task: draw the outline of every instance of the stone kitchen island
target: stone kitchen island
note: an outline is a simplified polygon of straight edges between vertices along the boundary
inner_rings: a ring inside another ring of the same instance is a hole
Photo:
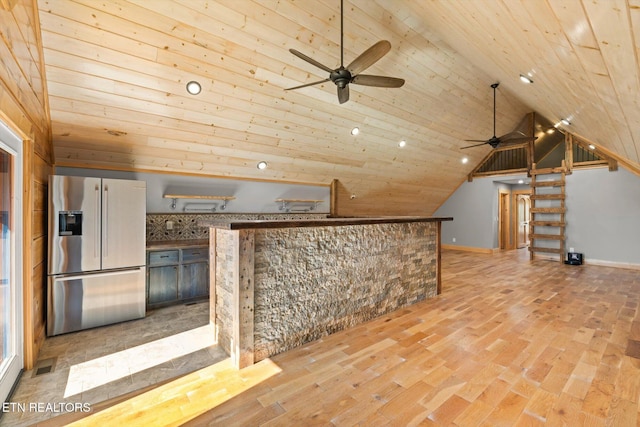
[[[440,294],[440,224],[453,218],[419,217],[384,217],[380,218],[332,218],[308,220],[242,221],[210,224],[211,323],[215,323],[218,343],[231,357],[236,367],[243,368],[265,358]]]

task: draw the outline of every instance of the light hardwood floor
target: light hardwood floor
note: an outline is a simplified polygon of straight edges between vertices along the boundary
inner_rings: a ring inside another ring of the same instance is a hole
[[[304,426],[385,426],[428,425],[459,426],[541,425],[560,426],[637,426],[640,389],[640,275],[638,271],[595,266],[566,266],[554,261],[530,260],[525,249],[491,255],[450,251],[443,252],[443,295],[268,359],[242,371],[233,371],[225,361],[158,387],[79,421],[76,425]]]

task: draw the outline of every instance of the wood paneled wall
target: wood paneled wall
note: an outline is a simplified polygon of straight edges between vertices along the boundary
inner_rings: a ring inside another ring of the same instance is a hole
[[[24,345],[25,369],[30,369],[34,366],[40,348],[45,338],[46,278],[46,253],[47,231],[46,222],[47,200],[47,179],[52,170],[52,154],[50,121],[46,93],[39,21],[36,0],[16,0],[0,2],[0,99],[0,119],[24,140],[23,172],[24,176],[23,212],[25,239],[23,254]]]

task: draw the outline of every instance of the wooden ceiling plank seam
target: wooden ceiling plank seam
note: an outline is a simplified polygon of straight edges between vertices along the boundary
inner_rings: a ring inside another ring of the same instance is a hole
[[[587,85],[591,86],[592,90],[598,93],[598,85],[594,85],[592,77],[594,75],[588,71],[588,68],[580,56],[579,47],[573,45],[570,38],[558,20],[558,18],[554,19],[550,18],[556,16],[554,9],[548,10],[548,4],[541,2],[527,2],[526,7],[533,10],[530,11],[530,16],[547,16],[549,19],[541,20],[535,20],[537,26],[553,23],[559,23],[548,30],[541,29],[540,33],[544,35],[548,40],[551,46],[556,45],[556,40],[565,38],[571,51],[570,56],[575,56],[576,60],[568,60],[569,53],[562,62],[574,64],[570,74],[574,76],[579,76],[579,79],[571,79],[573,83],[581,82],[581,85]],[[609,91],[600,91],[601,94],[606,96]],[[560,7],[560,11],[566,6],[566,1]],[[557,64],[551,64],[551,67],[558,68]],[[576,9],[582,10],[579,8],[573,8],[575,13],[579,13]],[[596,40],[592,34],[589,40]],[[584,29],[585,33],[590,32]],[[539,9],[544,7],[544,11]],[[604,100],[601,96],[599,100]],[[561,33],[563,37],[559,35]],[[598,48],[597,52],[600,52]]]
[[[440,24],[445,25],[455,25],[450,22],[455,20],[455,18],[462,16],[462,12],[457,14],[448,14],[445,16],[440,16]],[[430,10],[422,9],[419,13],[424,14],[433,15],[432,7],[437,7],[438,3],[428,5]],[[492,50],[495,48],[489,43],[482,43],[481,46],[475,46],[480,50],[485,49]],[[499,110],[497,119],[499,127],[503,122],[503,114],[505,114],[505,110]],[[486,105],[490,105],[492,101],[492,95],[490,91],[488,91],[484,102]],[[488,121],[481,129],[486,129],[486,133],[492,132],[492,122]],[[487,78],[486,83],[487,87],[492,83],[496,81],[495,75],[493,78]],[[458,25],[466,27],[470,25],[467,21]],[[416,7],[425,7],[418,2],[412,5]],[[476,3],[471,1],[470,8]],[[455,7],[455,4],[451,5]],[[473,76],[473,73],[469,74]]]
[[[357,154],[361,151],[357,147],[353,147],[349,145],[345,146],[342,142],[338,142],[338,146],[335,150],[327,149],[327,147],[319,147],[318,151],[312,151],[311,154],[315,155],[319,155],[321,149],[323,153],[332,153],[336,162],[341,163],[344,155],[350,151],[353,151],[353,154]],[[159,136],[166,136],[168,132],[173,132],[170,130],[177,126],[167,123],[168,128],[165,130],[157,129],[156,123],[151,123],[149,131],[145,132],[147,135],[155,131]],[[121,118],[114,118],[110,120],[112,124],[117,125],[127,134],[133,134],[131,129],[123,126],[127,113],[125,112]],[[432,158],[438,158],[439,153],[431,149],[427,149],[424,154],[428,154]],[[81,112],[85,112],[88,109],[83,106],[76,103],[75,104]],[[105,123],[105,119],[102,119],[103,129],[109,129],[111,123]],[[184,138],[185,143],[191,143],[197,138]],[[291,150],[295,144],[291,142],[291,144],[278,144],[286,148],[290,145]],[[253,152],[260,152],[256,146],[251,146]],[[265,150],[273,149],[273,147],[266,145]],[[366,148],[370,152],[375,150],[370,147]],[[387,151],[382,150],[379,154],[383,154]],[[308,150],[302,149],[301,154]],[[441,157],[446,159],[446,153]],[[82,122],[87,120],[77,120]],[[244,140],[239,142],[244,144]],[[103,106],[98,106],[99,108],[103,108]],[[352,140],[354,138],[350,137],[348,138]],[[109,116],[113,116],[113,114],[109,114]],[[399,150],[396,145],[396,150]]]
[[[43,112],[44,108],[41,92],[40,97],[32,85],[29,76],[33,75],[30,70],[24,70],[22,64],[25,63],[18,55],[20,48],[18,48],[18,52],[14,51],[14,44],[21,44],[7,39],[11,35],[11,31],[15,32],[17,29],[11,27],[14,21],[11,19],[3,19],[0,25],[0,35],[2,39],[0,45],[0,81],[8,89],[10,93],[24,109],[24,113],[29,117],[32,123],[38,126],[39,132],[43,133],[47,126]],[[4,14],[14,16],[8,12]]]
[[[161,163],[167,160],[174,160],[188,162],[195,164],[199,163],[206,164],[210,163],[229,164],[244,164],[251,162],[250,158],[242,157],[242,152],[234,152],[234,156],[228,155],[223,157],[227,160],[222,162],[220,154],[216,153],[206,156],[199,153],[192,155],[186,152],[176,155],[176,151],[172,149],[124,145],[119,147],[115,144],[111,144],[108,150],[100,149],[100,145],[92,143],[82,143],[82,149],[74,151],[73,155],[79,158],[94,158],[103,154],[109,158],[148,158]],[[303,159],[299,157],[294,158],[275,155],[264,158],[269,161],[281,163],[286,171],[286,165],[302,164],[306,170],[321,171],[333,170],[338,172],[345,167],[349,170],[354,169],[353,165],[332,164],[329,167],[316,159]],[[407,165],[399,165],[393,170],[376,174],[376,180],[387,178],[392,179],[401,178],[402,173],[410,169]],[[377,167],[383,165],[379,162],[369,163],[358,167],[368,169],[377,170]],[[68,147],[61,145],[62,155],[68,156],[74,146]],[[412,167],[417,171],[422,170],[422,165],[417,164]]]
[[[149,111],[153,109],[149,104],[146,104],[142,107],[144,107],[145,111]],[[309,131],[308,129],[303,129],[301,132],[302,134],[307,135]],[[54,96],[56,92],[56,88],[52,86],[52,93]],[[61,93],[68,93],[68,89],[58,91]],[[166,106],[163,105],[159,107],[161,110],[166,109]],[[102,96],[110,97],[114,97],[108,93],[107,94]],[[127,105],[128,103],[130,106],[131,101],[127,101]],[[235,112],[234,112],[229,113],[234,115],[237,113]],[[248,105],[242,106],[248,108]],[[91,101],[91,98],[86,100]],[[118,106],[122,106],[120,105],[115,105]]]
[[[26,64],[36,69],[22,70],[25,79],[29,84],[31,90],[38,104],[44,109],[46,105],[44,85],[41,78],[44,74],[42,67],[40,51],[38,47],[38,41],[36,37],[37,18],[34,14],[36,13],[34,8],[28,3],[23,3],[12,9],[11,12],[4,12],[7,17],[2,19],[2,25],[0,25],[0,35],[9,48],[17,62],[17,66],[21,68]],[[14,33],[19,33],[21,37],[16,37]]]
[[[612,101],[619,103],[621,116],[625,118],[625,128],[630,131],[632,139],[637,142],[631,146],[636,150],[628,150],[629,146],[625,145],[625,157],[636,161],[640,160],[639,148],[640,144],[640,94],[640,64],[638,60],[638,54],[633,44],[634,39],[631,28],[631,18],[628,11],[626,0],[613,0],[600,4],[589,2],[584,2],[584,6],[588,11],[589,16],[599,18],[590,20],[596,39],[599,43],[600,49],[605,60],[613,88],[617,96]],[[629,52],[635,53],[631,56]]]
[[[45,42],[46,68],[51,68],[53,132],[62,154],[73,157],[73,144],[90,135],[91,125],[103,130],[89,145],[112,154],[113,163],[133,170],[147,164],[161,171],[194,171],[201,176],[213,173],[217,163],[225,173],[283,179],[329,175],[356,186],[347,190],[378,197],[389,195],[394,200],[406,200],[410,194],[402,188],[429,188],[432,193],[416,192],[427,200],[406,209],[421,209],[438,204],[458,179],[462,183],[472,166],[460,165],[461,155],[468,155],[472,165],[489,147],[460,152],[464,138],[486,138],[492,133],[492,94],[487,85],[500,79],[496,131],[513,128],[533,105],[542,107],[537,113],[556,121],[563,115],[572,114],[574,124],[568,128],[586,134],[605,148],[637,158],[636,132],[638,100],[621,92],[636,74],[614,77],[631,65],[611,65],[619,53],[611,45],[608,56],[601,55],[592,28],[570,34],[572,26],[582,18],[570,18],[571,9],[588,7],[575,1],[554,16],[546,12],[560,6],[557,0],[536,3],[506,0],[485,2],[348,0],[345,24],[345,59],[346,63],[380,38],[391,40],[392,52],[371,67],[371,73],[407,78],[404,88],[392,90],[352,86],[350,103],[338,106],[333,83],[286,93],[283,88],[293,81],[308,81],[324,74],[288,53],[291,46],[323,61],[338,61],[338,0],[322,0],[317,15],[306,1],[213,1],[205,3],[165,2],[158,7],[142,0],[99,2],[80,0],[82,10],[68,17],[61,11],[79,6],[73,2],[50,3],[60,16],[49,16],[42,35]],[[518,67],[529,65],[535,57],[535,84],[527,87],[516,86]],[[201,79],[207,99],[187,96],[183,84],[191,77]],[[251,162],[263,152],[275,169],[260,174]],[[84,151],[74,162],[104,167],[102,160]],[[613,0],[628,17],[630,27],[635,18],[628,3]],[[627,28],[615,37],[627,37],[635,49],[637,34]],[[596,19],[601,3],[582,13],[584,19]],[[348,135],[348,130],[357,123],[363,132],[356,139]],[[85,77],[73,81],[79,71],[97,75],[96,80]],[[86,40],[54,39],[57,32]],[[403,150],[396,146],[400,137],[410,142]],[[358,205],[372,210],[375,204],[360,200]],[[550,18],[541,23],[531,18],[541,14]],[[603,68],[615,70],[608,83]],[[85,19],[92,9],[97,11],[95,19]],[[70,65],[81,59],[82,66]]]
[[[314,77],[314,79],[315,79],[315,78]]]
[[[579,105],[579,101],[580,101],[579,97],[576,97],[575,100],[576,102],[573,104],[578,105]],[[543,114],[548,114],[548,111],[542,111]],[[595,120],[598,120],[598,118],[596,117],[592,118]],[[543,103],[542,101],[542,105],[545,105],[544,101]],[[571,90],[575,92],[575,89],[573,89]]]

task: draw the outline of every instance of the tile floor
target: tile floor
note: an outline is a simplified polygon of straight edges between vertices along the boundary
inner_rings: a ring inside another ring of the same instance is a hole
[[[213,329],[209,322],[209,301],[186,305],[178,305],[150,311],[145,318],[113,325],[47,338],[39,355],[39,359],[35,369],[23,372],[16,389],[10,398],[14,411],[3,413],[0,419],[0,426],[29,426],[59,415],[68,407],[67,403],[95,404],[210,365],[226,358],[226,354],[213,343]],[[51,372],[35,374],[46,370],[52,365]]]

